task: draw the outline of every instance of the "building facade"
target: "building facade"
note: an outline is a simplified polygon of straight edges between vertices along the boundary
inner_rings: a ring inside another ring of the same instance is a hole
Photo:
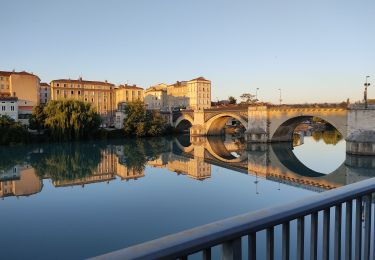
[[[18,99],[17,97],[1,96],[0,97],[0,116],[8,116],[16,121],[18,121]]]
[[[167,89],[168,85],[164,84],[159,84],[148,88],[145,92],[144,97],[144,101],[146,105],[147,109],[154,110],[158,110],[165,111],[169,110],[168,103]]]
[[[51,100],[68,100],[66,99],[78,100],[91,103],[96,109],[102,118],[103,122],[103,126],[109,126],[113,124],[113,119],[115,108],[114,85],[105,81],[90,81],[79,78],[78,80],[66,79],[60,79],[51,81]]]
[[[148,88],[145,92],[145,97],[144,99],[148,109],[155,109],[163,111],[170,111],[176,109],[184,109],[201,110],[206,109],[211,107],[211,81],[207,80],[202,77],[197,78],[189,81],[178,81],[172,85],[161,84]]]
[[[12,71],[11,72],[5,71],[0,71],[0,96],[17,97],[18,99],[18,118],[20,122],[24,124],[28,124],[29,119],[32,113],[34,107],[39,104],[40,100],[40,81],[39,77],[33,74],[24,71],[20,72]]]
[[[41,104],[45,105],[51,98],[51,89],[49,84],[42,82],[44,83],[40,83],[40,87],[39,94],[40,104]]]
[[[144,99],[144,89],[135,85],[131,85],[124,84],[126,85],[121,85],[117,86],[114,90],[115,94],[116,106],[121,102],[130,102],[143,101]]]

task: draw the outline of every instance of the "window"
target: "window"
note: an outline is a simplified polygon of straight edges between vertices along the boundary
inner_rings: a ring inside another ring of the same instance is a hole
[[[4,85],[2,83],[1,85],[1,89],[4,89]]]
[[[59,87],[59,83],[57,83],[56,86]]]
[[[78,91],[78,95],[82,94],[81,93],[81,91]]]
[[[56,92],[58,96],[60,93],[60,91],[58,90]]]
[[[11,111],[14,111],[14,106],[11,106]]]
[[[2,111],[5,111],[5,106],[2,106]]]
[[[47,98],[47,93],[45,93],[45,97]]]
[[[72,95],[74,95],[74,91],[72,89],[71,94]]]

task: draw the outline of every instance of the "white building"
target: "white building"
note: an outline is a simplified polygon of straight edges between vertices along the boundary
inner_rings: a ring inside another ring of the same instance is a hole
[[[0,116],[8,116],[13,119],[17,121],[18,121],[18,98],[14,97],[0,97]]]

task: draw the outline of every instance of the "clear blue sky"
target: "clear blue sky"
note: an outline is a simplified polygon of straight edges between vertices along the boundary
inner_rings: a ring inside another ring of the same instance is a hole
[[[38,74],[44,82],[59,78],[76,78],[80,75],[89,80],[106,80],[116,83],[134,83],[145,87],[162,82],[171,83],[177,80],[187,80],[201,75],[213,81],[213,99],[249,92],[254,93],[256,88],[260,88],[258,97],[267,101],[278,102],[278,88],[282,88],[284,102],[301,102],[342,101],[349,97],[354,100],[362,98],[364,77],[370,75],[375,89],[375,0],[362,0],[272,1],[183,0],[85,1],[40,1],[2,1],[0,20],[0,70],[26,70]],[[370,97],[375,98],[375,90],[370,89]]]

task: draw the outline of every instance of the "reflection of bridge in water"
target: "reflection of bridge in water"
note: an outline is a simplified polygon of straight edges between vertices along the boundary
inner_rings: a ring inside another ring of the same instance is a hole
[[[373,177],[373,170],[375,166],[375,157],[355,156],[347,155],[345,163],[329,174],[324,174],[311,170],[298,160],[294,153],[290,143],[263,144],[247,143],[247,148],[243,142],[230,140],[226,141],[219,137],[200,137],[180,136],[172,140],[160,139],[160,146],[164,147],[162,151],[138,164],[138,156],[135,161],[137,165],[128,164],[133,150],[128,148],[133,145],[115,143],[103,145],[98,151],[97,163],[93,164],[91,168],[81,167],[79,160],[68,169],[66,164],[58,164],[61,159],[62,153],[55,157],[45,153],[46,149],[37,149],[24,154],[24,162],[20,164],[22,159],[16,160],[18,164],[6,166],[0,165],[0,198],[11,196],[28,196],[40,192],[43,187],[42,179],[51,179],[54,187],[77,186],[82,186],[93,183],[114,181],[118,178],[125,181],[138,179],[146,176],[144,166],[166,168],[171,172],[186,175],[196,180],[204,180],[210,177],[213,165],[273,181],[303,188],[319,192]],[[40,162],[47,162],[53,166],[46,171],[44,170],[47,165]],[[30,156],[35,157],[33,162],[27,162]],[[83,170],[88,171],[84,174],[80,174]],[[62,167],[51,173],[57,167]],[[41,171],[45,171],[42,175]]]
[[[192,137],[190,146],[184,146],[175,138],[176,147],[181,150],[183,155],[192,158],[203,158],[205,162],[225,168],[240,172],[245,174],[249,174],[269,180],[303,188],[320,192],[326,190],[335,188],[359,181],[365,179],[373,177],[371,170],[375,166],[373,157],[358,157],[347,155],[345,164],[344,163],[334,171],[328,174],[317,172],[305,166],[295,155],[291,143],[261,144],[248,144],[246,148],[240,143],[226,143],[220,138]],[[233,149],[235,145],[239,146],[237,150]]]

